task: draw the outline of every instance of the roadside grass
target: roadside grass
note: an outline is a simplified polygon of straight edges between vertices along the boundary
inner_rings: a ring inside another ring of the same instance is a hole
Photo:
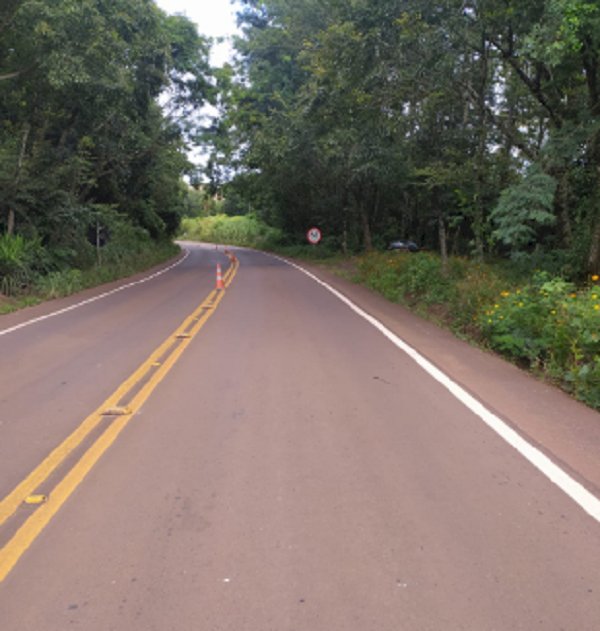
[[[39,273],[32,276],[27,284],[17,285],[4,277],[2,284],[3,291],[0,291],[0,315],[8,313],[52,299],[67,296],[87,288],[93,287],[138,273],[173,258],[180,251],[178,246],[170,241],[158,242],[143,239],[135,242],[126,247],[122,243],[117,247],[106,247],[102,254],[102,262],[85,269],[71,268],[51,271],[44,274]]]

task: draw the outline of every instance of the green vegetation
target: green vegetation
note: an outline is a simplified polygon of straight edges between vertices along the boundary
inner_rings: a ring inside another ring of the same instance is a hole
[[[214,215],[183,218],[179,238],[209,243],[233,245],[271,251],[287,257],[305,259],[313,259],[320,260],[324,258],[330,259],[342,256],[334,245],[323,242],[317,247],[306,244],[291,243],[296,240],[285,235],[280,229],[272,227],[253,214],[229,216],[223,213],[218,213]]]
[[[81,268],[72,267],[38,272],[38,259],[32,259],[29,255],[30,251],[44,252],[36,243],[13,246],[24,241],[18,236],[10,237],[6,235],[0,237],[0,270],[11,268],[9,272],[2,272],[0,291],[0,314],[5,313],[46,300],[69,295],[79,291],[131,275],[137,272],[146,270],[177,255],[179,248],[169,240],[156,241],[149,238],[143,231],[138,229],[137,234],[132,234],[133,229],[125,224],[129,229],[122,232],[103,248],[100,254],[103,263],[87,265]],[[7,258],[7,251],[13,253],[16,248],[22,248],[24,256]],[[87,246],[89,261],[98,256],[91,246]]]
[[[230,217],[222,214],[200,218],[183,218],[181,238],[204,242],[234,245],[264,249],[269,249],[281,239],[281,232],[269,226],[252,215]]]
[[[379,292],[391,301],[403,304],[453,330],[463,337],[494,350],[541,376],[549,379],[590,406],[600,409],[600,276],[592,275],[587,283],[578,289],[573,284],[543,272],[536,273],[531,281],[516,275],[511,267],[478,263],[464,258],[450,258],[447,272],[443,271],[440,255],[425,253],[372,252],[352,258],[352,273],[344,275]],[[334,271],[340,267],[338,263],[333,265]]]
[[[479,314],[487,308],[511,281],[494,266],[476,262],[463,258],[451,258],[446,272],[439,255],[425,252],[415,254],[392,252],[374,252],[354,257],[352,279],[368,286],[392,301],[405,305],[423,315],[430,316],[460,334],[482,341],[478,323]]]
[[[546,274],[537,274],[531,283],[512,290],[502,290],[496,302],[480,315],[481,328],[492,347],[509,357],[527,362],[530,367],[541,370],[589,405],[600,409],[600,289],[597,276],[592,276],[592,285],[578,290],[572,285],[559,278],[551,278]]]
[[[305,256],[304,233],[316,224],[326,237],[325,249],[355,256],[359,279],[391,299],[436,316],[456,330],[549,377],[595,407],[600,400],[599,349],[596,343],[599,315],[590,281],[600,271],[600,4],[583,0],[471,0],[378,0],[243,0],[239,17],[243,34],[237,41],[237,62],[217,73],[220,114],[204,137],[211,147],[209,188],[224,195],[226,214],[251,213],[281,230],[290,255]],[[425,249],[417,256],[382,253],[388,241],[409,238]]]
[[[199,36],[194,25],[182,16],[167,16],[150,0],[118,0],[109,3],[96,0],[5,0],[0,7],[0,290],[5,296],[26,295],[40,291],[54,295],[139,267],[146,251],[165,252],[163,242],[174,236],[185,208],[186,190],[180,178],[192,169],[186,157],[186,144],[196,132],[191,113],[212,95],[207,41]],[[168,108],[160,107],[159,98],[168,91]]]
[[[276,250],[289,256],[355,255],[359,278],[391,299],[435,315],[453,328],[552,378],[593,406],[600,400],[597,285],[589,283],[600,271],[600,4],[587,0],[441,0],[238,0],[240,31],[235,62],[217,69],[208,67],[209,43],[184,16],[167,16],[150,0],[5,0],[0,10],[0,310],[15,297],[55,296],[132,271],[169,254],[173,236]],[[382,253],[389,240],[410,238],[426,249],[417,256]],[[185,154],[196,144],[210,155],[202,174],[192,168]],[[317,249],[306,246],[304,234],[317,225],[325,237]],[[208,101],[217,109],[213,120],[201,122],[195,112]]]
[[[438,2],[423,0],[243,0],[240,14],[243,36],[238,39],[236,68],[224,68],[218,75],[220,115],[204,137],[212,147],[208,176],[215,191],[221,189],[228,204],[241,213],[250,211],[298,240],[314,224],[345,253],[380,248],[393,238],[409,238],[441,255],[445,266],[450,255],[467,256],[482,261],[500,257],[513,260],[531,273],[542,263],[552,264],[556,273],[579,282],[600,268],[600,4],[582,0],[445,0]]]

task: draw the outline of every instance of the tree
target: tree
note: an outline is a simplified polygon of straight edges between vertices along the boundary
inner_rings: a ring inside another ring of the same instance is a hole
[[[0,14],[0,154],[0,228],[32,237],[39,236],[61,261],[69,263],[85,245],[88,228],[106,209],[107,217],[113,209],[157,239],[174,234],[184,202],[179,180],[188,167],[184,142],[193,138],[195,131],[186,118],[211,95],[208,60],[208,44],[185,17],[168,17],[150,0],[118,0],[108,3],[97,0],[25,0],[6,3]],[[173,110],[165,114],[158,101],[168,89]]]
[[[342,244],[382,245],[389,236],[410,237],[443,253],[466,253],[479,257],[538,249],[563,252],[576,274],[600,266],[600,109],[599,94],[600,8],[596,2],[581,0],[444,0],[432,4],[423,0],[322,0],[268,0],[261,2],[247,0],[239,17],[244,36],[238,41],[238,73],[230,72],[221,99],[222,116],[214,127],[212,173],[222,182],[232,177],[236,195],[246,195],[249,204],[292,234],[302,235],[308,223],[318,223]],[[530,193],[534,198],[528,212],[522,205]]]

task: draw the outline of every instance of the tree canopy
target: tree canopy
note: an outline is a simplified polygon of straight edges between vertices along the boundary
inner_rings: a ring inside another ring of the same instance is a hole
[[[221,75],[222,116],[212,130],[210,174],[216,187],[228,179],[227,194],[291,234],[302,235],[311,224],[318,224],[331,241],[345,248],[373,247],[395,237],[409,238],[438,251],[482,257],[494,255],[550,259],[571,276],[600,269],[600,4],[591,0],[442,0],[434,3],[422,0],[244,0],[238,17],[243,35],[238,39],[235,68]]]
[[[596,0],[377,0],[238,0],[240,29],[234,62],[216,70],[208,66],[209,43],[186,17],[166,15],[150,0],[5,0],[0,8],[0,233],[39,241],[57,261],[73,262],[90,229],[120,217],[157,240],[175,234],[186,203],[180,177],[192,169],[186,154],[192,144],[202,143],[210,154],[205,171],[211,193],[224,189],[228,213],[253,212],[297,241],[311,225],[319,225],[328,244],[348,251],[383,246],[395,237],[409,239],[446,256],[510,257],[551,266],[572,278],[600,271],[600,6]],[[220,113],[201,134],[196,113],[209,100]]]
[[[54,258],[73,264],[91,226],[108,223],[115,214],[157,239],[172,235],[177,229],[183,204],[180,178],[189,167],[184,144],[194,132],[189,125],[189,112],[204,103],[212,91],[208,61],[208,42],[198,34],[196,26],[183,16],[167,16],[150,0],[5,0],[0,8],[0,232],[39,240]],[[166,92],[170,97],[168,109],[160,104]]]

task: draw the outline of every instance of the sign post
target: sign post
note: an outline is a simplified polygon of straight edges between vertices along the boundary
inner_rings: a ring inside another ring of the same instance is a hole
[[[306,235],[308,242],[312,245],[316,245],[320,242],[322,238],[322,234],[319,228],[313,227],[308,230]]]

